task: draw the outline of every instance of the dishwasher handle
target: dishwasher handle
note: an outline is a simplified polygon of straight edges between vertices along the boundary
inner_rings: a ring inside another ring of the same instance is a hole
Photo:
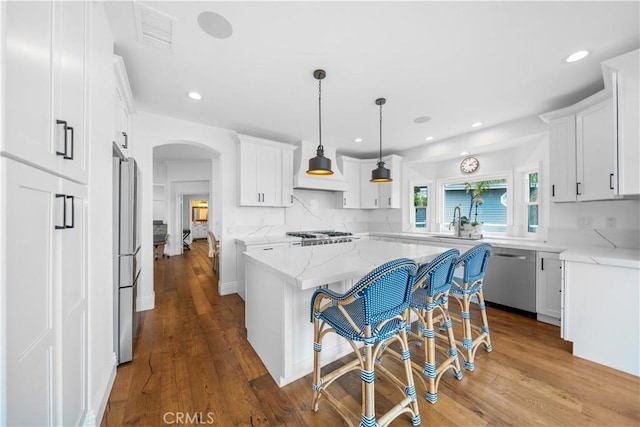
[[[521,260],[525,260],[528,258],[527,257],[523,255],[519,255],[506,253],[494,253],[492,256],[509,258]]]

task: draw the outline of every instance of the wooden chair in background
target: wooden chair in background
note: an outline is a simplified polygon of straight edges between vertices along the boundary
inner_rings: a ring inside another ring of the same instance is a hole
[[[209,255],[212,259],[212,269],[217,275],[219,272],[219,258],[220,242],[216,238],[214,233],[210,230],[208,230],[209,242]]]

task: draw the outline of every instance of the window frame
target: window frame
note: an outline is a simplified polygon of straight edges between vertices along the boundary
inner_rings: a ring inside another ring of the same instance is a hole
[[[488,233],[482,232],[486,235],[506,236],[510,234],[514,221],[514,195],[515,189],[514,182],[513,171],[509,170],[507,171],[499,171],[484,175],[460,175],[453,177],[445,178],[437,180],[436,184],[437,192],[436,194],[438,207],[437,212],[437,222],[436,231],[447,233],[451,232],[447,227],[450,222],[443,211],[445,205],[444,200],[444,186],[450,184],[457,184],[467,182],[474,182],[487,180],[506,179],[507,197],[506,227],[504,232],[497,232],[493,231]]]
[[[523,168],[519,171],[522,175],[523,186],[523,201],[524,211],[522,221],[523,219],[523,227],[524,235],[528,237],[535,237],[539,235],[539,231],[542,225],[542,213],[541,200],[542,196],[541,173],[539,166]],[[537,202],[531,204],[529,197],[529,176],[533,173],[537,173],[538,177],[537,187],[538,189]],[[536,205],[538,212],[538,223],[536,227],[536,231],[532,232],[529,231],[529,219],[528,214],[530,205]]]
[[[409,230],[417,232],[428,232],[433,231],[435,210],[436,203],[434,189],[434,180],[412,180],[409,182],[408,195],[408,203],[409,207],[408,212],[408,218]],[[414,199],[414,187],[427,187],[427,197],[428,201],[426,209],[426,220],[425,227],[416,227],[416,221]]]

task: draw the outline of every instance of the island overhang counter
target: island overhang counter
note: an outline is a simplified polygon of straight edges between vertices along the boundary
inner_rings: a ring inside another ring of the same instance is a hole
[[[331,245],[288,248],[275,248],[270,251],[244,252],[246,276],[245,319],[248,340],[277,384],[281,387],[312,372],[313,368],[313,327],[310,321],[310,298],[317,287],[324,286],[338,293],[346,292],[362,277],[381,264],[399,258],[409,258],[420,264],[430,261],[450,248],[366,240]],[[329,336],[323,341],[322,360],[323,366],[351,352],[351,347],[344,341],[335,336]]]

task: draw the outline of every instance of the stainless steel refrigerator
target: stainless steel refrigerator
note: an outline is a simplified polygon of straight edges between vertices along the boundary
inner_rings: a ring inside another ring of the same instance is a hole
[[[131,361],[133,357],[133,350],[138,330],[138,317],[136,309],[137,288],[141,273],[140,246],[140,172],[134,158],[122,159],[114,157],[113,161],[114,183],[114,307],[114,349],[119,364]]]

